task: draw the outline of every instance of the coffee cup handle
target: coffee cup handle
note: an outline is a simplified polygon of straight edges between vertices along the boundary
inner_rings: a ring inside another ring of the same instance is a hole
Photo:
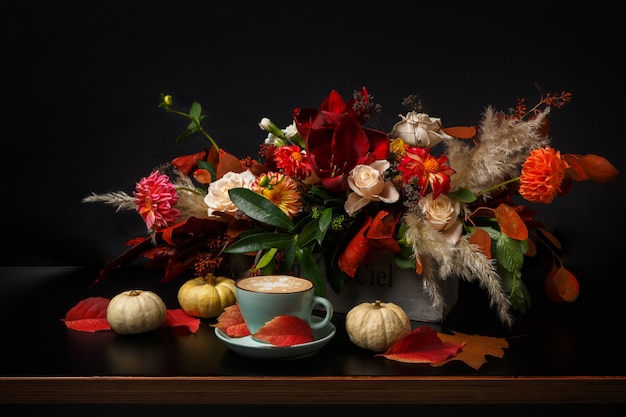
[[[330,322],[333,316],[333,307],[330,301],[326,298],[319,296],[315,296],[313,302],[312,310],[317,305],[321,306],[325,309],[325,314],[321,321],[313,321],[313,316],[311,316],[309,320],[309,324],[312,329],[320,329],[326,327]]]

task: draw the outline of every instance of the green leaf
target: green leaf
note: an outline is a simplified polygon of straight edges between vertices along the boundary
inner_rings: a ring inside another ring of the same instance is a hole
[[[243,237],[238,240],[229,246],[223,251],[226,253],[241,253],[254,252],[261,250],[275,248],[285,248],[292,244],[295,237],[289,234],[265,232],[267,233],[259,233]]]
[[[190,117],[195,120],[200,120],[202,111],[202,107],[201,107],[200,103],[194,101],[190,109],[189,114]]]
[[[229,196],[234,205],[248,216],[263,223],[288,230],[292,230],[294,227],[292,220],[278,207],[268,199],[246,188],[233,188],[228,191]]]
[[[454,200],[457,201],[465,203],[470,203],[475,201],[476,197],[474,193],[472,192],[467,188],[461,188],[455,191],[451,192],[450,191],[447,195]]]
[[[524,253],[520,244],[520,241],[513,239],[502,233],[501,233],[495,244],[495,248],[492,246],[492,252],[494,256],[504,268],[510,271],[516,271],[521,269],[524,259]]]
[[[176,142],[177,143],[179,143],[186,139],[194,133],[195,133],[193,130],[187,129],[184,131],[177,137]]]
[[[300,248],[296,250],[296,254],[300,267],[300,274],[301,276],[310,280],[314,283],[315,289],[315,295],[324,296],[326,291],[325,284],[325,279],[320,270],[318,262],[315,259],[312,253],[312,249],[308,247],[306,248]]]
[[[315,241],[318,235],[319,227],[319,219],[313,219],[304,226],[302,230],[298,235],[297,244],[299,247],[303,247],[310,243],[310,242]]]
[[[261,269],[265,267],[270,264],[271,261],[273,260],[278,249],[276,248],[270,248],[269,250],[265,252],[259,260],[256,266],[257,268]]]
[[[319,229],[324,233],[325,233],[331,223],[333,215],[333,209],[331,208],[326,208],[322,210],[319,220]]]

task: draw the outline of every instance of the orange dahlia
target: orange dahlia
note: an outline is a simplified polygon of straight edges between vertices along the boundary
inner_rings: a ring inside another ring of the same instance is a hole
[[[298,188],[298,183],[293,179],[287,175],[281,173],[271,172],[261,174],[251,186],[252,190],[270,200],[291,218],[298,214],[299,209],[302,204],[301,198],[301,193]]]
[[[554,198],[561,190],[561,185],[565,175],[565,171],[568,166],[567,162],[562,158],[560,152],[550,147],[545,147],[532,150],[529,156],[523,164],[521,172],[519,192],[522,197],[531,202],[540,202],[546,204],[551,203]]]

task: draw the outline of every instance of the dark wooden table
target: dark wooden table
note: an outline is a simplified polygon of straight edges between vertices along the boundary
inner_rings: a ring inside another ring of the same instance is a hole
[[[619,336],[621,327],[620,306],[606,306],[592,311],[585,304],[555,304],[537,295],[532,309],[520,318],[511,330],[500,325],[480,289],[461,283],[459,300],[443,324],[431,324],[439,331],[451,331],[507,338],[510,344],[503,358],[487,357],[488,362],[477,371],[458,360],[439,367],[422,364],[405,364],[374,356],[372,352],[358,348],[349,341],[343,324],[345,314],[336,314],[333,320],[338,332],[330,343],[313,356],[294,360],[271,361],[245,358],[233,352],[216,337],[209,320],[203,320],[196,335],[183,329],[165,328],[139,335],[118,335],[111,331],[88,333],[69,330],[61,320],[72,306],[88,296],[110,297],[123,290],[133,288],[151,289],[161,295],[169,308],[178,308],[176,293],[181,280],[160,284],[160,272],[131,268],[117,271],[105,281],[90,287],[98,271],[89,268],[69,267],[6,267],[0,269],[0,303],[2,310],[3,359],[0,368],[0,405],[37,404],[212,404],[217,405],[276,404],[289,405],[302,404],[335,405],[343,404],[502,405],[524,404],[529,405],[570,404],[622,407],[626,402],[626,366]]]

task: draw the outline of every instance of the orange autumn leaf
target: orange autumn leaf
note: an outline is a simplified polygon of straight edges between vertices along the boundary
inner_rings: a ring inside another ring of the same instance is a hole
[[[568,270],[562,266],[553,265],[553,266],[545,281],[545,291],[550,299],[556,302],[573,302],[578,298],[579,292],[579,284],[577,278]]]
[[[252,336],[257,339],[279,347],[287,347],[307,343],[314,341],[314,335],[312,330],[308,323],[301,319],[294,316],[285,315],[276,317],[268,322]]]
[[[431,327],[426,325],[417,328],[390,347],[386,352],[377,354],[374,356],[382,357],[399,362],[410,363],[434,363],[443,361],[455,356],[464,345],[464,342],[458,343],[443,342],[439,337],[438,333]]]
[[[452,331],[453,335],[440,333],[438,335],[443,343],[458,344],[464,343],[464,345],[460,352],[455,356],[440,362],[432,363],[431,366],[441,366],[451,361],[457,360],[461,361],[476,370],[480,369],[487,361],[485,356],[491,356],[501,358],[504,356],[504,350],[509,347],[507,339],[501,338],[466,334]]]
[[[460,126],[456,127],[441,128],[445,133],[456,138],[464,139],[468,139],[472,138],[476,136],[476,128],[472,126],[470,127]]]
[[[400,218],[394,214],[381,209],[373,219],[368,215],[360,230],[355,235],[339,258],[338,265],[342,271],[353,277],[358,267],[368,262],[370,263],[373,252],[398,252],[401,250],[397,241],[393,236],[397,224]]]
[[[231,172],[237,172],[235,173],[243,172],[243,169],[239,159],[235,156],[223,150],[220,150],[219,155],[219,163],[216,170],[216,178],[219,179],[223,177],[226,173]]]
[[[568,173],[574,180],[581,181],[589,179],[596,182],[609,182],[617,178],[619,172],[606,158],[593,154],[581,155],[571,154],[567,154],[563,156],[569,165]]]
[[[503,233],[511,238],[523,241],[528,238],[528,230],[525,224],[517,212],[513,208],[508,205],[501,203],[495,210],[495,216],[501,231]]]
[[[492,259],[491,248],[491,238],[489,234],[485,230],[481,228],[476,228],[474,232],[469,238],[469,242],[478,246],[479,248],[485,255],[488,259]]]

